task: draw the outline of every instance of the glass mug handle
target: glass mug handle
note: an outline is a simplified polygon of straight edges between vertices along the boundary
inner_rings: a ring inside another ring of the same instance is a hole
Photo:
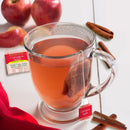
[[[104,90],[104,88],[110,84],[111,84],[111,83],[113,80],[115,76],[115,67],[114,69],[115,65],[114,67],[115,61],[115,59],[111,57],[108,53],[94,49],[91,54],[92,57],[100,59],[106,62],[110,68],[110,72],[111,72],[107,79],[102,83],[96,86],[94,86],[90,84],[89,88],[86,94],[85,93],[85,97],[89,97],[100,93],[100,92]]]

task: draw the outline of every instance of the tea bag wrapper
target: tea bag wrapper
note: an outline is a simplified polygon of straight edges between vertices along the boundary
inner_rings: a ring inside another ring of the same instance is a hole
[[[30,71],[29,63],[28,59],[27,52],[14,52],[16,53],[11,53],[5,54],[5,60],[6,64],[7,74],[10,75],[19,73],[28,72]]]

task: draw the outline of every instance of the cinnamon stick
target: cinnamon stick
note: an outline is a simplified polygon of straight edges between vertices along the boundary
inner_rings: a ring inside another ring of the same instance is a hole
[[[110,65],[108,63],[104,61],[104,62],[109,69],[110,67]],[[98,50],[103,51],[102,48],[98,48]]]
[[[108,125],[100,124],[98,125],[94,128],[91,130],[105,130],[106,129]],[[113,114],[108,117],[115,119],[117,118],[117,115],[115,114]]]
[[[110,30],[102,26],[95,24],[96,23],[87,22],[86,25],[87,26],[92,30],[99,35],[105,37],[103,38],[112,39],[114,34],[111,30]]]
[[[105,115],[96,111],[95,110],[94,115],[101,117],[102,118],[95,117],[91,118],[93,119],[91,120],[102,124],[107,125],[120,130],[126,130],[127,129],[125,125],[124,124],[120,122]]]
[[[108,53],[109,54],[115,59],[115,58],[110,51],[101,40],[100,42],[99,40],[98,44],[102,50]]]
[[[126,126],[124,124],[120,122],[113,119],[112,119],[104,114],[101,113],[97,111],[95,111],[94,114],[105,119],[111,120],[119,124],[119,125]]]

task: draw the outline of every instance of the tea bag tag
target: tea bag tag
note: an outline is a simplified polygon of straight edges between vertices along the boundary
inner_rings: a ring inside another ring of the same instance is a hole
[[[87,97],[86,99],[84,95],[84,98],[82,99],[82,103],[79,109],[79,119],[82,120],[89,119],[92,115],[92,104],[88,103]]]
[[[88,103],[89,104],[81,105],[81,107],[79,109],[79,119],[82,120],[89,119],[92,115],[92,105]]]

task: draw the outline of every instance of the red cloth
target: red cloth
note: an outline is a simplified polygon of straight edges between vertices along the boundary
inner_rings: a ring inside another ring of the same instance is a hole
[[[0,84],[0,130],[58,130],[60,129],[52,128],[48,127],[39,125],[37,121],[30,115],[22,110],[16,107],[10,107],[8,97],[3,87],[2,86],[1,82]]]

